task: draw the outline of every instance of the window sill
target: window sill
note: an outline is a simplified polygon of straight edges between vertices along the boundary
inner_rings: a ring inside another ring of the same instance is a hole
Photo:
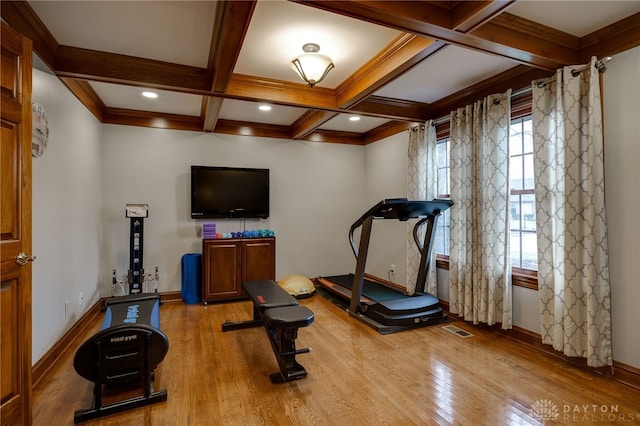
[[[512,270],[512,285],[529,289],[538,290],[537,271],[513,267]],[[449,256],[438,254],[436,256],[436,267],[445,270],[449,270]]]

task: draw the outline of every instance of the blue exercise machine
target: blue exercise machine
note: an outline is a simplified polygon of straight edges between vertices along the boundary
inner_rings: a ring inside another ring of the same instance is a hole
[[[166,355],[169,345],[167,337],[160,329],[159,311],[160,307],[160,296],[155,293],[141,293],[112,298],[106,301],[106,311],[101,330],[81,345],[75,353],[73,364],[77,374],[94,383],[93,404],[91,408],[76,411],[74,417],[75,423],[166,400],[167,390],[154,391],[154,371]],[[105,405],[103,401],[103,386],[116,386],[141,382],[144,394]]]

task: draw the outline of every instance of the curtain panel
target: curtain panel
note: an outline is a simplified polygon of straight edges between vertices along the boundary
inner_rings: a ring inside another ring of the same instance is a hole
[[[425,125],[415,126],[409,130],[408,161],[407,190],[407,197],[411,200],[431,200],[437,198],[438,181],[436,149],[436,134],[435,125],[431,119]],[[407,292],[411,294],[415,291],[415,286],[420,262],[421,254],[415,243],[412,231],[417,219],[407,220],[406,234],[407,266]],[[436,259],[435,248],[431,253],[430,266],[424,291],[437,296]],[[420,241],[424,240],[426,226],[422,226],[419,232]]]
[[[511,89],[505,93],[493,95],[451,113],[450,147],[450,187],[451,198],[456,204],[450,211],[450,256],[449,261],[450,311],[475,324],[484,323],[491,325],[501,323],[503,329],[512,328],[512,306],[511,267],[509,241],[509,146],[511,98]]]
[[[587,66],[571,66],[557,71],[553,79],[532,81],[534,163],[538,256],[538,285],[539,289],[542,341],[568,356],[586,358],[589,366],[595,367],[612,365],[610,291],[608,249],[604,195],[604,149],[599,74],[595,67],[596,58]]]

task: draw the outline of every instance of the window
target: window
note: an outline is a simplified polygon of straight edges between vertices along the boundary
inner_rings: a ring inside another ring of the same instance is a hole
[[[514,285],[537,289],[537,247],[535,221],[535,205],[533,159],[532,126],[530,103],[522,102],[516,114],[511,113],[517,117],[512,120],[510,131],[510,198],[509,202],[511,255]],[[447,121],[445,129],[443,124],[439,126],[437,145],[438,182],[438,198],[450,198],[450,143]],[[436,231],[435,249],[437,256],[437,267],[448,269],[450,217],[451,212],[447,211],[440,217]]]
[[[513,267],[531,270],[537,270],[537,252],[533,160],[532,125],[531,117],[524,117],[512,121],[510,131],[510,191],[509,210],[511,226],[510,231],[511,258]]]
[[[450,180],[449,173],[450,168],[449,155],[449,149],[450,145],[448,137],[437,140],[436,152],[438,172],[438,191],[437,198],[449,198],[450,189],[449,184]],[[436,229],[435,246],[436,254],[440,254],[448,256],[450,251],[449,241],[450,217],[450,213],[448,209],[439,217]]]

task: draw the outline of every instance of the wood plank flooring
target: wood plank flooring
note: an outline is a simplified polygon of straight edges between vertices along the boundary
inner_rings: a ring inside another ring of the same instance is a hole
[[[463,322],[450,322],[475,336],[464,339],[444,329],[440,325],[382,336],[319,295],[299,301],[315,313],[315,323],[298,331],[297,347],[312,347],[311,353],[299,355],[297,359],[308,370],[308,376],[301,380],[277,385],[270,383],[269,374],[279,370],[264,329],[260,328],[222,332],[221,325],[226,319],[237,321],[251,318],[251,303],[246,301],[204,306],[166,303],[161,306],[161,327],[170,340],[169,353],[156,371],[156,389],[168,388],[168,401],[83,423],[89,425],[224,425],[525,425],[548,424],[560,425],[640,424],[640,391],[575,367],[494,332],[477,329]],[[99,329],[100,319],[63,357],[34,390],[33,424],[51,426],[72,425],[74,410],[90,407],[92,400],[92,385],[74,372],[72,362],[76,347]]]

